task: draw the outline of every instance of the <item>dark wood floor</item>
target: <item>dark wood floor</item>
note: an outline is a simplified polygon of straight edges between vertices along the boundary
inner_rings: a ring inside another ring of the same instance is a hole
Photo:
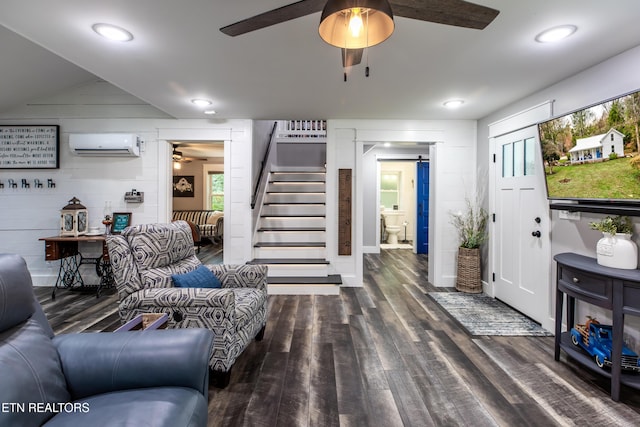
[[[388,250],[381,255],[365,255],[365,285],[361,288],[342,288],[340,296],[270,296],[268,323],[264,340],[252,343],[235,364],[230,385],[225,389],[210,388],[209,426],[556,426],[640,426],[640,392],[623,387],[621,403],[609,400],[609,382],[574,364],[563,355],[561,363],[553,360],[553,338],[521,337],[470,337],[424,294],[433,288],[426,282],[427,257],[413,255],[410,250]],[[37,288],[37,292],[56,332],[111,331],[119,325],[115,294],[99,297],[61,290],[55,302],[50,299],[50,288]],[[209,256],[203,248],[201,258]]]

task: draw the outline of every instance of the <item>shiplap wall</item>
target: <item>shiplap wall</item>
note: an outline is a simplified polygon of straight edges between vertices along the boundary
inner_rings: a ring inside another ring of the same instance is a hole
[[[18,253],[26,259],[36,285],[52,285],[57,273],[58,262],[44,262],[44,243],[39,238],[58,235],[60,211],[72,197],[76,197],[88,208],[90,226],[100,226],[106,201],[110,201],[112,210],[116,212],[132,212],[132,223],[154,222],[161,219],[158,210],[158,197],[160,186],[158,179],[158,155],[157,132],[148,120],[109,120],[107,124],[102,120],[61,120],[56,123],[60,125],[60,168],[56,170],[0,170],[0,178],[6,185],[0,189],[0,252]],[[111,158],[74,156],[67,145],[69,132],[97,132],[130,132],[139,135],[145,142],[145,150],[140,157]],[[145,202],[138,204],[124,202],[124,193],[134,188],[145,193]],[[11,178],[19,182],[24,178],[31,182],[31,188],[8,188],[6,181]],[[36,177],[45,183],[42,188],[34,188],[33,181]],[[87,253],[99,252],[99,244],[97,248],[89,246],[85,248]],[[55,183],[55,188],[48,188],[46,183],[51,178]],[[10,120],[14,125],[17,120]],[[23,120],[20,124],[31,121]]]
[[[0,252],[18,253],[26,259],[35,285],[54,285],[59,263],[44,261],[44,244],[39,238],[58,235],[59,229],[59,212],[74,195],[88,208],[91,227],[101,225],[105,203],[110,200],[113,211],[132,212],[132,224],[170,221],[170,207],[171,166],[169,145],[158,139],[159,129],[171,128],[178,135],[181,127],[187,132],[195,127],[215,129],[216,125],[203,121],[175,121],[140,119],[62,119],[53,122],[60,125],[60,168],[56,170],[0,170],[0,178],[6,185],[0,189]],[[233,125],[235,141],[229,140],[233,151],[240,151],[243,155],[229,156],[232,185],[229,189],[228,205],[230,210],[227,217],[243,219],[249,213],[251,164],[246,158],[251,136],[250,120],[224,124],[225,129]],[[139,157],[79,157],[72,154],[68,146],[68,135],[73,132],[130,132],[139,135],[144,142],[144,150]],[[235,262],[246,262],[250,255],[250,219],[237,224],[230,220],[224,224],[230,226],[229,244],[225,244],[225,258]],[[35,177],[45,182],[50,178],[56,183],[55,188],[21,188],[9,189],[5,182],[11,178],[19,182],[24,178],[33,183]],[[134,188],[145,193],[144,203],[124,203],[124,193]],[[99,245],[86,245],[82,249],[83,254],[99,253]],[[43,120],[13,120],[11,124],[43,123]],[[6,120],[0,120],[0,124],[9,124]]]

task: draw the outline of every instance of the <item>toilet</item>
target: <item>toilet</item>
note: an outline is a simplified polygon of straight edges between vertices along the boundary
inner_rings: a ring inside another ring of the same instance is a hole
[[[404,211],[398,210],[386,210],[382,212],[385,222],[385,230],[387,234],[387,243],[392,244],[398,244],[398,235],[402,229],[402,222],[404,218]]]

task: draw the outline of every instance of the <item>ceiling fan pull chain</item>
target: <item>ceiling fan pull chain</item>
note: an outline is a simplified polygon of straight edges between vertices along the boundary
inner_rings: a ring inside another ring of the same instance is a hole
[[[345,41],[344,43],[345,47],[342,51],[343,57],[343,81],[347,83],[347,65],[348,67],[347,60],[347,33],[345,30]],[[347,25],[348,20],[345,20],[345,28]]]
[[[366,60],[365,77],[368,78],[370,73],[368,61],[369,57],[368,55],[369,45],[369,37],[368,39],[369,31],[369,12],[367,9],[366,18],[367,20],[366,35],[367,40],[366,45],[367,45],[366,50]]]

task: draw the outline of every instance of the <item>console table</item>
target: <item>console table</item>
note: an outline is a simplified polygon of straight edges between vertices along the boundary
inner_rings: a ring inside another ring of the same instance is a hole
[[[57,236],[42,238],[38,239],[45,242],[45,261],[51,261],[60,260],[59,271],[52,294],[52,299],[55,299],[56,290],[63,287],[73,289],[96,289],[96,297],[99,297],[102,289],[115,286],[114,285],[110,263],[104,235],[92,236],[65,237]],[[79,269],[81,264],[95,264],[96,273],[100,279],[99,284],[94,286],[86,285],[80,273]],[[78,242],[99,243],[102,245],[102,254],[96,258],[89,258],[83,257],[78,248]]]
[[[640,390],[640,375],[623,373],[621,367],[621,361],[623,342],[624,320],[625,314],[640,316],[640,269],[628,270],[605,267],[597,264],[596,259],[572,253],[563,253],[553,256],[557,264],[555,330],[555,360],[559,361],[561,348],[575,360],[591,370],[611,379],[611,398],[617,402],[620,397],[620,383]],[[612,330],[613,338],[611,372],[599,368],[588,354],[572,344],[569,332],[562,332],[562,315],[565,293],[567,297],[567,330],[575,325],[575,299],[580,300],[612,311]]]

